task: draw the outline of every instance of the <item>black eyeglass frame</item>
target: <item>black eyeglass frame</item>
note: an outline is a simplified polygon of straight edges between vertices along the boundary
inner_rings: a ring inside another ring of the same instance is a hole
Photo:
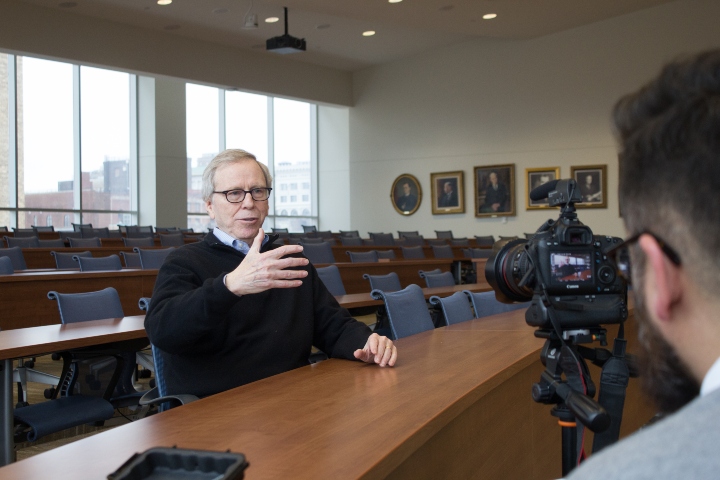
[[[242,189],[234,189],[223,191],[213,191],[212,194],[223,194],[228,202],[233,204],[242,203],[245,199],[248,193],[254,201],[268,201],[271,193],[272,189],[271,187],[257,187],[259,188],[254,188],[249,191],[246,191]],[[243,195],[241,199],[237,201],[231,201],[227,195],[232,192],[243,192]],[[253,192],[260,190],[265,191],[268,197],[261,199],[256,199],[253,193]]]
[[[642,235],[649,235],[655,239],[663,252],[671,262],[677,266],[682,266],[682,261],[680,255],[668,244],[660,237],[654,233],[648,230],[644,230],[631,236],[620,243],[607,250],[605,254],[614,264],[618,273],[630,284],[631,282],[631,265],[628,248],[639,240]],[[618,258],[624,251],[628,261],[623,260],[619,261]]]

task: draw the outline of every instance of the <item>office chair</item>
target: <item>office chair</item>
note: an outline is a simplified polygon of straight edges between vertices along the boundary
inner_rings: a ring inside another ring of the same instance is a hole
[[[407,236],[420,236],[419,231],[398,231],[398,238],[401,238]]]
[[[470,251],[471,258],[489,258],[493,253],[492,249],[471,248]]]
[[[152,225],[144,226],[132,225],[134,226],[126,226],[126,236],[135,238],[142,237],[154,237],[154,233]]]
[[[151,344],[153,364],[155,375],[155,387],[145,393],[139,401],[140,405],[146,406],[157,405],[160,412],[173,407],[190,403],[198,399],[198,397],[188,394],[168,395],[163,369],[164,368],[163,355],[161,350]],[[151,299],[147,297],[143,297],[139,299],[139,308],[143,311],[148,311]]]
[[[3,236],[4,239],[8,248],[18,247],[23,248],[39,248],[40,246],[38,237],[34,236],[28,237],[13,237]]]
[[[27,268],[23,253],[20,247],[14,247],[10,248],[0,248],[0,257],[7,257],[11,259],[14,271],[21,270],[26,270]]]
[[[109,238],[110,236],[109,227],[99,228],[85,227],[81,227],[82,238],[91,238],[95,237],[102,238]]]
[[[77,239],[82,238],[82,233],[78,231],[59,231],[60,239],[69,244],[69,238],[75,238]]]
[[[31,228],[19,228],[13,227],[14,236],[15,238],[24,237],[28,237],[37,236],[37,233]]]
[[[92,257],[92,253],[90,251],[78,252],[61,252],[51,251],[50,254],[54,257],[56,264],[56,269],[79,269],[80,267],[79,262],[73,257],[82,257],[87,258]]]
[[[391,233],[369,233],[370,237],[373,241],[375,246],[395,246],[395,241]]]
[[[488,236],[475,236],[476,245],[479,246],[487,246],[492,247],[492,246],[495,242],[494,236],[490,235]]]
[[[160,234],[181,233],[180,229],[176,227],[155,227],[155,233]]]
[[[434,258],[454,258],[454,254],[451,246],[446,244],[444,245],[431,245],[433,252]]]
[[[483,292],[479,293],[464,290],[463,292],[471,301],[476,318],[480,318],[500,313],[508,312],[529,307],[530,302],[514,304],[508,304],[502,303],[496,300],[494,291]]]
[[[379,259],[395,260],[396,256],[394,250],[375,250]]]
[[[404,245],[409,246],[423,246],[425,243],[424,237],[420,235],[405,235],[400,239],[404,241]]]
[[[51,226],[31,226],[32,230],[36,233],[41,232],[55,232],[54,226],[50,225]]]
[[[379,258],[376,251],[372,250],[373,251],[362,252],[358,252],[346,251],[346,253],[350,258],[350,262],[355,263],[371,262],[377,263]]]
[[[172,247],[183,246],[185,243],[183,235],[180,232],[175,234],[159,234],[160,239],[160,243],[162,247]]]
[[[81,238],[68,237],[68,242],[72,248],[78,247],[83,248],[102,247],[101,241],[99,237]]]
[[[315,232],[315,236],[318,237],[328,240],[329,239],[334,239],[334,235],[333,235],[332,231],[328,230],[326,231],[319,231]]]
[[[325,239],[318,237],[302,237],[298,240],[300,244],[319,244],[325,242]]]
[[[425,240],[428,245],[433,246],[443,246],[448,245],[448,243],[447,239],[441,239],[429,239]]]
[[[381,290],[387,292],[394,292],[402,289],[398,275],[394,271],[384,275],[375,275],[363,274],[363,278],[369,281],[371,290]]]
[[[168,254],[175,250],[175,247],[170,247],[163,249],[142,249],[135,246],[134,252],[139,254],[142,269],[159,269],[162,265]]]
[[[469,242],[468,238],[454,238],[450,240],[450,245],[455,246],[468,246]]]
[[[9,275],[14,274],[14,270],[13,266],[12,261],[9,257],[0,257],[0,275]]]
[[[149,237],[122,237],[123,242],[126,247],[155,247],[155,242],[153,237]]]
[[[440,287],[455,286],[455,280],[453,275],[450,271],[437,274],[420,274],[425,280],[428,288]]]
[[[126,268],[134,268],[141,269],[142,267],[140,260],[140,255],[137,253],[132,253],[120,251],[119,254],[121,258],[122,258]]]
[[[303,231],[305,233],[312,233],[317,232],[317,227],[313,225],[302,225]]]
[[[45,240],[43,239],[39,239],[38,242],[40,248],[66,248],[65,242],[60,238],[56,239],[49,239]]]
[[[272,233],[289,233],[288,228],[273,228],[271,229]]]
[[[443,231],[441,231],[435,230],[437,240],[438,239],[453,239],[453,235],[451,230]]]
[[[436,269],[426,271],[422,269],[418,271],[420,277],[423,278],[427,275],[431,275],[443,273],[441,269],[440,268],[436,268]]]
[[[316,269],[321,280],[330,293],[334,296],[346,295],[346,291],[338,268],[336,265],[329,265],[329,266]]]
[[[82,257],[78,255],[74,255],[72,258],[78,262],[81,272],[94,271],[113,271],[122,270],[122,264],[118,255],[113,254],[105,257]]]
[[[403,246],[401,248],[404,259],[426,259],[425,254],[421,246],[413,246],[407,247]]]
[[[429,303],[437,309],[441,309],[443,324],[445,326],[463,322],[475,318],[469,299],[463,292],[456,292],[450,296],[442,298],[437,296],[430,296]]]
[[[92,228],[92,224],[90,223],[83,224],[81,223],[77,224],[72,222],[73,230],[77,232],[81,232],[81,229],[84,228]]]
[[[425,301],[422,290],[419,286],[412,284],[402,290],[394,292],[385,292],[378,289],[372,290],[371,295],[373,299],[384,301],[386,311],[390,329],[391,337],[394,340],[425,331],[432,330],[434,326]]]
[[[341,239],[341,244],[344,246],[361,246],[363,245],[363,241],[360,237],[350,236],[341,236],[340,241]]]
[[[335,259],[331,245],[327,242],[321,242],[319,243],[309,243],[301,242],[303,249],[303,253],[309,260],[313,264],[322,264],[335,263]]]
[[[360,237],[359,232],[358,230],[348,231],[344,231],[340,230],[340,236],[343,237]]]

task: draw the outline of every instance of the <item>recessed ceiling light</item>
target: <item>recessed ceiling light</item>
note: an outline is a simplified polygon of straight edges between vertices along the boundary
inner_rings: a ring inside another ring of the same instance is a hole
[[[493,19],[497,17],[497,14],[493,13],[484,14],[482,18],[486,20]]]
[[[172,3],[172,0],[157,0],[157,4],[160,5],[168,5]]]
[[[388,0],[389,3],[398,3],[402,2],[402,0]]]
[[[376,32],[372,30],[368,30],[368,31],[363,32],[362,35],[367,37],[372,36],[373,36],[377,33]]]
[[[277,17],[269,17],[265,19],[266,24],[267,23],[275,23],[279,21],[279,18]]]

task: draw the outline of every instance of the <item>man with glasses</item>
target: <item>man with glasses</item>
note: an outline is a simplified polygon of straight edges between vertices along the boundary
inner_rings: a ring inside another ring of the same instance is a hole
[[[620,142],[620,206],[629,238],[608,254],[617,262],[619,272],[632,282],[639,339],[643,352],[641,382],[649,396],[665,416],[654,424],[594,456],[572,473],[571,478],[649,478],[717,478],[720,474],[720,455],[716,452],[720,441],[720,242],[720,63],[720,51],[711,51],[666,66],[658,78],[634,94],[622,98],[615,107],[614,120]]]
[[[278,246],[272,243],[278,237],[268,237],[261,228],[269,210],[268,202],[272,180],[267,167],[243,150],[226,150],[212,160],[203,174],[203,195],[208,213],[218,226],[201,242],[185,245],[169,255],[159,272],[145,323],[148,336],[162,357],[166,394],[192,394],[202,397],[306,365],[313,345],[335,358],[356,359],[385,366],[394,366],[398,352],[390,339],[372,333],[366,325],[353,319],[327,290],[298,245]]]

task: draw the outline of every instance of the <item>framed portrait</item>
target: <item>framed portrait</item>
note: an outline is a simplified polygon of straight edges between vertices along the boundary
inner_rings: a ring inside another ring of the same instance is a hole
[[[607,165],[593,165],[591,166],[571,166],[571,177],[577,182],[577,186],[583,198],[582,202],[575,203],[577,208],[607,208]]]
[[[474,167],[475,199],[475,217],[481,217],[512,216],[516,215],[515,183],[515,164],[510,164]]]
[[[411,215],[416,212],[420,205],[422,198],[422,190],[417,178],[409,174],[402,174],[395,179],[392,186],[390,194],[391,202],[397,212],[403,215]]]
[[[530,200],[530,194],[535,188],[551,181],[560,179],[560,167],[547,167],[545,168],[526,168],[526,194],[527,210],[540,209],[549,209],[550,207],[547,198],[542,200]]]
[[[465,213],[464,196],[464,172],[460,171],[453,172],[431,173],[431,180],[432,206],[432,214],[442,214]]]

